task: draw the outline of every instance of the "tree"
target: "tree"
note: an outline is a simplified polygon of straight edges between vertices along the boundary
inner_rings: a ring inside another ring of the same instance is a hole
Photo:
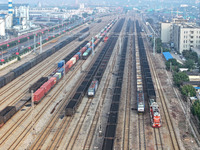
[[[82,14],[83,18],[86,18],[88,15],[89,14],[85,12],[83,13]]]
[[[158,53],[161,53],[162,41],[160,38],[157,38],[155,42],[156,42],[156,49]]]
[[[184,50],[182,53],[182,54],[186,59],[190,59],[194,61],[194,62],[198,62],[198,56],[196,52],[189,50]]]
[[[193,69],[194,69],[195,65],[193,60],[189,59],[184,62],[184,67],[190,69],[188,70]]]
[[[17,60],[20,61],[21,59],[21,57],[19,56],[17,56]]]
[[[196,96],[196,92],[195,88],[191,85],[185,85],[181,87],[181,92],[184,96],[188,96],[188,95],[190,92],[190,96]]]
[[[180,87],[181,84],[186,81],[189,81],[189,78],[186,73],[182,72],[177,72],[179,73],[175,73],[173,76],[174,84],[179,87]]]
[[[197,66],[199,69],[199,74],[200,72],[200,58],[198,58]]]
[[[166,65],[166,69],[169,70],[170,68],[170,64],[171,62],[171,66],[173,70],[173,71],[178,72],[179,68],[183,66],[181,64],[177,62],[177,60],[173,58],[174,59],[170,59],[164,64]]]
[[[194,116],[195,115],[196,115],[200,121],[200,101],[198,100],[194,102],[191,108],[191,110]]]
[[[154,22],[152,18],[148,18],[146,21],[148,22],[152,25]]]

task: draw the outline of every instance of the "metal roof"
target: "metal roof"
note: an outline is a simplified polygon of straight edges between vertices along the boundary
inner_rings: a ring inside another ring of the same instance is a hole
[[[163,54],[166,60],[168,61],[169,59],[173,59],[172,54],[171,56],[170,52],[163,52]]]

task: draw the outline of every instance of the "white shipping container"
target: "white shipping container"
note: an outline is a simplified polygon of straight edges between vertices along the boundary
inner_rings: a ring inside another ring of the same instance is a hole
[[[76,59],[77,58],[73,57],[70,59],[73,63],[74,65],[76,63]]]

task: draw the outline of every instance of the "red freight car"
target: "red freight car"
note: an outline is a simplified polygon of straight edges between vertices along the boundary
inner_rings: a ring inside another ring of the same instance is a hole
[[[65,66],[65,75],[69,70],[69,64],[66,63]]]
[[[79,56],[77,55],[72,56],[76,58],[76,62],[79,58]]]
[[[44,96],[45,95],[44,92],[45,94],[44,90],[45,89],[39,88],[33,95],[34,99],[34,103],[39,103]]]
[[[70,60],[65,64],[69,66],[70,69],[73,65],[73,61]]]
[[[56,80],[52,78],[51,78],[47,81],[50,82],[52,88],[56,83]]]
[[[40,88],[43,88],[44,89],[44,93],[47,94],[49,90],[50,90],[52,86],[51,87],[51,82],[47,82],[49,81],[45,82]]]
[[[107,35],[104,39],[104,42],[107,42],[108,39]]]
[[[54,77],[52,77],[48,80],[53,80],[54,82],[54,86],[57,82],[57,79]]]
[[[84,47],[78,52],[81,52],[82,55],[87,49],[88,48]]]

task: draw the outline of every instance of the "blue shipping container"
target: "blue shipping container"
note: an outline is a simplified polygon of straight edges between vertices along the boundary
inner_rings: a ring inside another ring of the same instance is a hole
[[[80,59],[81,55],[81,52],[78,52],[75,54],[79,56]]]
[[[60,68],[64,65],[65,61],[64,60],[60,60],[62,61],[58,62],[58,68]]]

